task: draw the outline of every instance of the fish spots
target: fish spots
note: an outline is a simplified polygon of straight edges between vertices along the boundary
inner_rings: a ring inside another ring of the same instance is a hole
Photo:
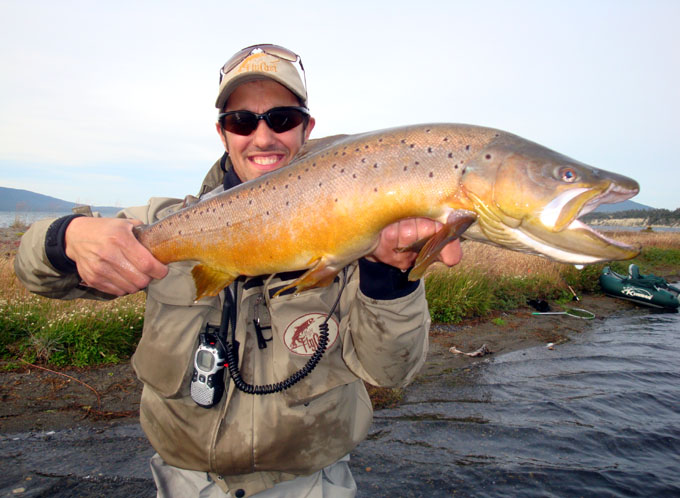
[[[427,151],[428,153],[432,153],[433,151],[432,147],[428,147]]]
[[[434,174],[431,170],[428,175],[429,178],[433,178],[434,176]]]
[[[414,163],[416,166],[420,164],[419,161],[415,161]]]
[[[448,158],[453,158],[453,153],[451,152],[448,153]]]
[[[373,191],[377,193],[378,192],[378,188],[376,187],[374,187]]]
[[[403,171],[408,171],[408,166],[404,166],[403,169]]]
[[[469,151],[470,150],[470,146],[468,143],[465,148],[466,151]]]
[[[448,137],[444,137],[443,140],[444,142],[448,142],[449,140],[449,138]]]
[[[361,161],[362,163],[366,163],[366,158],[362,158]]]
[[[178,230],[178,235],[182,235],[182,230]]]
[[[415,148],[415,144],[413,143],[411,144],[410,145],[409,147],[412,149]]]
[[[335,169],[337,166],[337,164],[335,163],[333,164],[332,165],[332,169]]]
[[[248,204],[251,205],[252,205],[253,201],[252,199],[250,200],[249,200]]]
[[[490,160],[492,159],[492,155],[490,154],[486,154],[485,157],[486,160]]]
[[[378,169],[378,163],[376,163],[378,162],[374,163],[373,167],[374,169]]]
[[[356,179],[357,177],[356,173],[353,173],[352,176],[353,179]]]
[[[189,214],[185,214],[185,219],[188,220],[190,219],[190,215]]]
[[[323,183],[324,182],[319,182],[318,186],[321,187],[322,187]]]
[[[431,132],[431,128],[430,130],[429,128],[425,130],[425,133],[430,133]]]

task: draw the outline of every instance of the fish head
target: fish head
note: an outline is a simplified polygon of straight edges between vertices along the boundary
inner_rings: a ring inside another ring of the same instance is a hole
[[[639,193],[639,184],[630,178],[586,165],[539,145],[512,135],[503,135],[486,147],[468,163],[461,181],[464,192],[472,201],[479,218],[475,228],[465,235],[525,252],[541,254],[562,262],[580,264],[633,258],[639,253],[639,249],[608,238],[592,229],[577,219],[602,204],[621,202]]]

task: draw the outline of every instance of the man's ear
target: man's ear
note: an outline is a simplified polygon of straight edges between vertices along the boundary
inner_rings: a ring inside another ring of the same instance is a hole
[[[228,153],[228,146],[227,142],[226,133],[219,123],[216,123],[215,126],[216,126],[216,130],[222,142],[226,152]]]
[[[311,116],[306,127],[304,131],[304,141],[303,143],[307,141],[315,125],[315,119]]]

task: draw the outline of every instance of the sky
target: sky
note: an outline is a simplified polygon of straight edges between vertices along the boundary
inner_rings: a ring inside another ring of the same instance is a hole
[[[0,186],[25,189],[79,203],[115,206],[143,205],[152,196],[182,197],[197,192],[204,175],[224,150],[214,127],[219,67],[238,49],[256,43],[277,43],[300,53],[306,70],[310,108],[317,122],[311,138],[432,122],[468,123],[509,131],[592,166],[632,177],[641,184],[641,192],[632,200],[657,208],[679,208],[680,82],[680,2],[676,0],[482,0],[354,1],[331,2],[294,0],[96,1],[0,0]]]

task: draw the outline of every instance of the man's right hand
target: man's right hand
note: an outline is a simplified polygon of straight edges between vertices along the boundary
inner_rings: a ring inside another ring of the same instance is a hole
[[[139,220],[112,218],[77,217],[73,219],[68,226],[65,235],[65,254],[76,263],[79,274],[84,284],[109,294],[120,296],[134,293],[146,287],[152,279],[161,279],[167,275],[168,267],[156,259],[136,238],[131,231],[134,226],[142,224]]]

